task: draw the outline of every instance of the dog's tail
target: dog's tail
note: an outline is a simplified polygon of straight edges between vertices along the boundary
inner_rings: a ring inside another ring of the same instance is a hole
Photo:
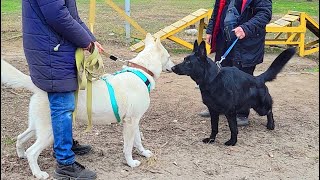
[[[4,84],[10,86],[8,87],[17,88],[25,88],[35,93],[42,90],[35,86],[31,79],[31,77],[23,73],[11,65],[7,62],[1,59],[1,84]]]
[[[265,72],[258,76],[256,77],[261,79],[265,82],[271,81],[275,79],[277,75],[283,68],[289,60],[293,57],[296,52],[296,48],[292,47],[294,48],[289,48],[284,51],[274,60],[269,68]]]

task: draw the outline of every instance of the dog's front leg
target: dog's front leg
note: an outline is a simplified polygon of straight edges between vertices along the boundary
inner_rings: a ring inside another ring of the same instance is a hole
[[[203,139],[203,142],[206,143],[214,143],[216,136],[218,133],[218,129],[219,117],[219,113],[215,111],[214,110],[209,108],[209,110],[211,118],[211,134],[209,138],[207,138]]]
[[[150,150],[146,150],[143,146],[141,140],[141,133],[139,129],[139,126],[137,126],[135,132],[134,147],[136,147],[138,150],[139,154],[147,158],[151,157],[152,156],[152,152]]]
[[[238,131],[236,117],[236,113],[234,113],[226,115],[231,133],[231,139],[225,143],[225,145],[230,146],[234,146],[237,142],[237,137]]]
[[[140,161],[136,160],[133,160],[132,156],[132,152],[135,136],[137,129],[138,131],[137,125],[138,127],[138,120],[137,120],[130,118],[125,118],[124,121],[123,125],[124,125],[123,133],[124,139],[124,148],[123,150],[127,164],[131,167],[136,167],[140,165],[141,164]]]

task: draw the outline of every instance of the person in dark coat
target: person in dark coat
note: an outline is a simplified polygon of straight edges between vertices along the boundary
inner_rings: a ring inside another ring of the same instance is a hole
[[[247,73],[253,75],[256,65],[263,62],[266,32],[265,28],[272,18],[272,0],[216,0],[214,6],[213,12],[208,24],[206,31],[206,42],[211,45],[211,49],[210,53],[215,53],[215,61],[220,61],[223,55],[236,38],[240,38],[239,39],[231,51],[227,56],[225,60],[222,61],[221,66],[234,66]],[[238,126],[249,125],[248,116],[250,111],[249,109],[245,112],[239,112],[237,118]],[[200,113],[201,116],[206,117],[210,116],[208,110]]]
[[[75,58],[75,52],[77,48],[83,48],[89,51],[95,45],[101,51],[103,50],[102,46],[97,42],[95,37],[81,20],[78,14],[75,0],[22,0],[22,19],[23,41],[24,52],[29,66],[30,75],[33,82],[37,87],[47,92],[50,105],[53,135],[54,137],[54,144],[53,148],[57,163],[56,169],[53,176],[58,179],[64,178],[95,179],[96,173],[85,168],[80,164],[75,161],[75,153],[80,154],[86,153],[92,148],[89,146],[84,146],[73,140],[72,133],[72,113],[75,107],[75,92],[78,87],[77,74]]]

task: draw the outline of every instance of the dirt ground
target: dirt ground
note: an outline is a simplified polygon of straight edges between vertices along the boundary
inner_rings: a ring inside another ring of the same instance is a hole
[[[156,83],[156,88],[151,94],[151,106],[141,121],[140,128],[144,136],[143,144],[156,155],[148,160],[134,153],[134,158],[143,162],[139,168],[131,168],[126,165],[122,150],[122,127],[117,124],[106,126],[94,126],[92,133],[84,133],[85,127],[75,124],[74,129],[74,137],[82,143],[87,143],[93,146],[93,150],[90,154],[83,156],[78,156],[77,160],[98,173],[98,179],[104,180],[109,179],[115,180],[120,179],[213,179],[243,180],[262,179],[319,179],[319,73],[309,72],[305,69],[318,67],[318,63],[312,60],[295,56],[289,63],[275,81],[267,84],[274,99],[274,116],[276,123],[275,131],[266,130],[266,117],[259,117],[255,112],[251,111],[249,127],[240,127],[237,146],[231,147],[224,146],[224,142],[229,139],[230,133],[225,116],[220,116],[219,131],[215,144],[203,144],[201,140],[210,134],[210,122],[208,118],[201,118],[196,114],[205,109],[201,101],[200,93],[193,82],[189,77],[179,76],[172,73],[163,73]],[[27,128],[28,103],[31,93],[22,89],[12,89],[2,85],[1,90],[1,179],[33,179],[27,160],[17,158],[15,150],[15,144],[16,136]],[[23,53],[20,40],[14,43],[2,42],[1,47],[1,57],[25,73],[29,72]],[[38,160],[40,167],[51,175],[55,167],[55,161],[51,154],[52,146],[43,151]],[[110,52],[126,59],[132,58],[136,53],[130,52],[128,47],[120,46],[116,44],[106,44]],[[261,74],[278,54],[266,54],[264,63],[257,67],[256,74]],[[106,60],[105,64],[108,72],[113,72],[121,68],[122,63]],[[173,62],[179,63],[186,54],[172,55]],[[29,142],[26,146],[30,146],[33,142]]]

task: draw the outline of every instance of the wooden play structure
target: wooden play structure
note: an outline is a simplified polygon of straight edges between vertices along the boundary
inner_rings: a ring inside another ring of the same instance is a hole
[[[168,39],[174,42],[186,47],[190,49],[193,49],[193,44],[190,43],[182,39],[175,36],[174,35],[179,32],[183,30],[187,27],[196,23],[199,22],[198,33],[197,38],[200,43],[203,39],[203,31],[205,28],[207,24],[205,23],[205,19],[209,19],[211,17],[212,11],[213,10],[199,9],[178,21],[162,29],[154,34],[152,35],[156,38],[158,38],[158,36],[161,40],[166,39]],[[141,41],[131,46],[130,49],[133,51],[140,51],[144,48],[144,43],[145,42]]]
[[[274,35],[271,39],[267,37],[266,41],[266,45],[278,45],[297,46],[298,50],[299,56],[303,56],[311,54],[319,51],[319,24],[311,17],[304,12],[290,11],[288,13],[279,19],[267,25],[266,30],[269,34],[268,35],[272,33]],[[307,30],[308,30],[317,37],[317,40],[313,40],[309,42],[306,42],[306,36]]]
[[[304,12],[290,11],[288,13],[279,19],[267,25],[266,30],[267,34],[266,45],[272,45],[279,46],[283,45],[288,46],[294,46],[298,47],[298,52],[299,56],[303,56],[318,52],[319,50],[319,24],[311,17]],[[190,43],[176,36],[175,35],[191,25],[198,23],[198,28],[197,41],[203,41],[203,33],[208,21],[212,14],[212,10],[200,9],[196,11],[153,34],[153,37],[158,38],[162,40],[166,39],[170,40],[187,48],[193,49],[193,45]],[[129,16],[111,0],[106,0],[106,3],[137,30],[138,30],[142,37],[146,36],[147,31],[142,28],[136,21]],[[94,18],[95,14],[95,6],[96,0],[90,0],[89,21],[89,28],[93,33],[93,27],[95,20]],[[137,43],[132,45],[130,49],[137,52],[141,51],[144,47],[144,41],[142,40]],[[313,33],[317,39],[306,42],[306,33],[308,36]],[[311,32],[307,34],[307,29]]]

